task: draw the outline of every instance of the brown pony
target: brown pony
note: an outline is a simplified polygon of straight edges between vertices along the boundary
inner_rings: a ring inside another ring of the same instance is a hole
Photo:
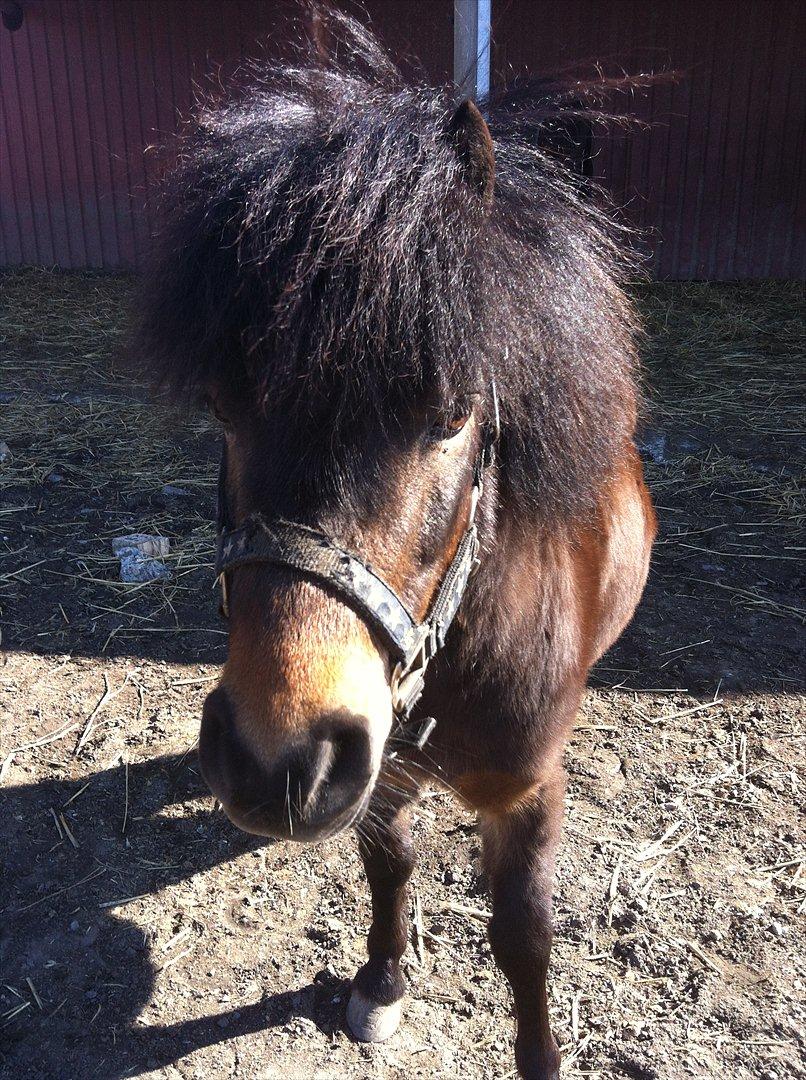
[[[204,396],[223,425],[226,447],[220,512],[232,539],[279,524],[392,589],[417,627],[426,619],[474,513],[479,551],[460,608],[426,674],[424,692],[404,728],[392,708],[400,674],[378,618],[345,586],[302,559],[271,556],[227,563],[229,651],[220,684],[205,701],[199,747],[204,776],[233,822],[252,833],[312,842],[354,825],[373,898],[368,960],[355,979],[347,1019],[358,1040],[385,1040],[398,1026],[405,987],[399,965],[407,940],[406,884],[415,863],[407,816],[422,784],[436,778],[479,814],[493,913],[489,931],[493,953],[512,986],[517,1021],[516,1060],[523,1077],[557,1077],[560,1057],[550,1029],[546,994],[554,852],[560,833],[564,791],[563,750],[584,692],[588,671],[628,624],[644,586],[656,523],[633,442],[636,413],[634,314],[620,284],[624,266],[612,227],[591,198],[524,134],[563,116],[560,100],[488,102],[486,122],[472,104],[453,107],[446,92],[404,82],[371,34],[339,15],[337,57],[263,70],[235,100],[210,106],[197,118],[167,191],[164,233],[144,301],[143,352],[166,382]],[[429,741],[422,743],[425,717],[437,719]]]

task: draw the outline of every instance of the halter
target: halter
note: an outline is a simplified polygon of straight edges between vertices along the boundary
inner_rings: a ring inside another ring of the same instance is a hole
[[[216,572],[221,589],[221,614],[226,618],[229,614],[227,573],[240,566],[265,563],[288,567],[332,590],[378,634],[395,663],[391,681],[393,711],[402,737],[421,750],[437,723],[429,716],[410,730],[410,716],[423,691],[428,663],[445,644],[447,633],[463,598],[469,579],[478,565],[479,543],[475,516],[483,490],[486,471],[492,464],[501,429],[496,388],[492,383],[492,419],[485,423],[481,447],[474,465],[468,523],[425,620],[418,624],[397,594],[370,565],[340,547],[325,533],[301,524],[280,519],[268,520],[258,513],[252,514],[240,527],[231,527],[226,502],[226,452],[222,453],[218,489],[218,532]]]

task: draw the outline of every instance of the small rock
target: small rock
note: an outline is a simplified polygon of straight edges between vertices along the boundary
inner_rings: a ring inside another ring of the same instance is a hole
[[[784,925],[777,921],[773,921],[770,925],[769,930],[776,938],[783,938],[786,934],[786,929]]]
[[[623,1029],[624,1033],[627,1037],[635,1038],[640,1036],[645,1027],[645,1021],[638,1020],[625,1025]]]
[[[0,463],[4,463],[12,458],[13,456],[9,447],[4,441],[0,441]]]
[[[69,925],[70,932],[75,932],[79,930],[80,926],[78,920],[73,919]]]
[[[298,1016],[291,1019],[286,1026],[286,1030],[294,1034],[311,1036],[316,1034],[318,1030],[314,1021],[308,1017]]]

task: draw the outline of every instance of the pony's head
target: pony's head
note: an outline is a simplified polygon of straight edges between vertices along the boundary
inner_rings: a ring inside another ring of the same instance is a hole
[[[326,575],[301,572],[297,566],[256,561],[238,565],[225,573],[230,648],[221,683],[205,702],[199,751],[205,777],[233,820],[247,830],[308,840],[350,824],[365,809],[376,781],[393,721],[396,656],[371,620],[357,610]],[[221,485],[229,519],[240,523],[257,515],[270,522],[294,523],[297,536],[309,526],[368,566],[400,599],[417,624],[424,621],[475,510],[475,483],[489,403],[481,391],[447,403],[423,387],[417,395],[402,394],[384,424],[378,415],[352,415],[334,445],[331,437],[340,420],[325,401],[306,422],[278,404],[252,412],[236,398],[216,398],[215,408],[226,429],[226,466]]]
[[[547,160],[508,131],[506,115],[489,127],[473,104],[453,105],[445,92],[406,85],[367,32],[347,18],[339,62],[315,58],[305,66],[264,71],[237,100],[201,112],[169,186],[160,261],[149,277],[141,345],[167,382],[200,392],[222,424],[227,449],[223,501],[234,526],[257,514],[315,528],[366,563],[393,588],[418,621],[426,615],[468,523],[474,467],[490,411],[490,379],[500,385],[504,422],[499,488],[503,498],[550,517],[584,510],[632,423],[627,306],[613,275],[613,250],[592,207],[580,202]],[[240,565],[228,574],[229,651],[221,682],[205,702],[199,749],[204,776],[232,819],[248,831],[308,840],[335,832],[361,816],[376,782],[393,721],[390,656],[369,623],[323,582],[282,565]],[[494,529],[494,509],[485,507],[487,535]]]

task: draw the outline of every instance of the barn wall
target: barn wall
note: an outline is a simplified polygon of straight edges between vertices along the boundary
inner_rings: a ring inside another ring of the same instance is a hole
[[[644,231],[654,273],[666,278],[806,277],[804,135],[806,103],[802,41],[806,40],[806,6],[798,0],[645,0],[494,0],[494,67],[499,77],[520,71],[543,73],[572,69],[575,61],[599,59],[607,70],[676,69],[684,76],[675,84],[656,85],[645,99],[622,103],[649,122],[647,130],[598,138],[594,172]],[[147,197],[159,170],[159,156],[143,147],[170,142],[180,116],[189,110],[195,87],[232,73],[241,58],[287,52],[288,0],[22,0],[26,21],[15,34],[0,27],[0,265],[124,268],[141,266],[151,224]],[[366,0],[378,31],[395,54],[418,55],[432,78],[448,79],[452,64],[452,0]]]
[[[596,138],[595,174],[643,233],[652,271],[658,277],[692,279],[798,278],[806,276],[806,177],[804,158],[806,5],[798,0],[650,0],[497,0],[494,4],[494,67],[498,81],[523,73],[590,74],[592,61],[598,61],[605,73],[661,71],[678,73],[675,81],[657,83],[647,95],[615,102],[616,110],[637,115],[648,127],[627,133],[617,129]]]
[[[233,73],[242,59],[289,54],[289,17],[300,6],[281,0],[21,0],[26,15],[21,29],[13,33],[0,26],[0,266],[37,265],[126,269],[142,265],[152,222],[147,192],[153,189],[161,158],[143,148],[168,143],[195,96],[194,86],[210,87]],[[369,0],[366,5],[380,34],[395,55],[418,56],[431,77],[447,81],[452,66],[453,0]]]

